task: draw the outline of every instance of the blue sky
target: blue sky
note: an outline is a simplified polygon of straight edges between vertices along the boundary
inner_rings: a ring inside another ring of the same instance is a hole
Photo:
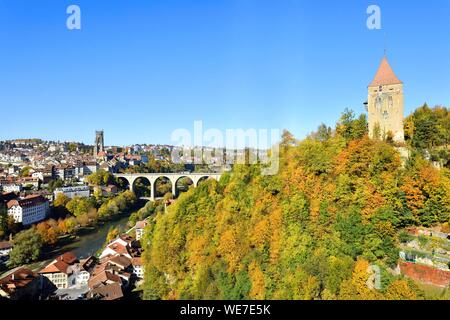
[[[333,126],[346,106],[362,114],[367,96],[367,85],[371,81],[382,58],[386,32],[389,61],[400,79],[405,83],[405,114],[427,101],[431,105],[439,104],[450,106],[450,0],[335,1],[267,0],[34,0],[0,0],[0,140],[30,137],[93,143],[95,129],[105,129],[105,144],[118,145],[137,143],[169,143],[172,131],[179,128],[193,129],[194,121],[201,120],[205,128],[231,129],[236,128],[286,128],[300,138],[315,129],[322,122]],[[82,30],[69,31],[66,27],[66,7],[75,3],[81,7]],[[366,8],[372,4],[380,5],[383,30],[368,30]]]

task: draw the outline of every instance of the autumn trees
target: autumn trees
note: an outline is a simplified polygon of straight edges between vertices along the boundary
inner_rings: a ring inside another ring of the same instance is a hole
[[[423,106],[417,109],[409,116],[405,120],[405,137],[408,144],[423,155],[427,156],[431,161],[435,161],[440,163],[448,168],[450,167],[450,153],[449,149],[450,139],[450,113],[447,108],[439,106],[430,109],[426,103]]]
[[[117,183],[113,175],[110,173],[104,170],[98,170],[98,171],[86,177],[86,182],[87,182],[92,185],[97,186],[106,186],[111,184],[115,184]]]
[[[346,110],[334,131],[322,124],[318,132],[299,142],[287,130],[283,134],[280,151],[280,172],[273,176],[261,176],[259,166],[234,165],[232,172],[223,174],[219,182],[210,180],[185,193],[164,213],[158,212],[144,236],[146,275],[144,297],[150,299],[412,299],[421,297],[420,293],[410,282],[392,275],[386,270],[395,266],[398,259],[399,230],[411,225],[431,225],[449,220],[449,172],[445,169],[439,171],[418,153],[405,162],[394,145],[386,141],[372,140],[367,137],[367,124],[364,116],[356,118],[352,112]],[[369,286],[372,265],[379,267],[382,277],[381,288]]]

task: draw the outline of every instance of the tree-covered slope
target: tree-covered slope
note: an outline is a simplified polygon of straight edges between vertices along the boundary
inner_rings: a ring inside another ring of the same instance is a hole
[[[448,223],[450,208],[450,177],[448,169],[437,170],[417,153],[403,164],[396,148],[387,142],[370,140],[361,129],[362,118],[339,123],[334,133],[323,129],[300,143],[295,141],[286,133],[281,146],[280,171],[276,176],[261,176],[259,166],[236,166],[219,181],[209,180],[184,194],[163,214],[158,214],[147,229],[143,242],[145,253],[145,275],[144,298],[149,299],[379,299],[420,298],[421,294],[410,281],[393,277],[386,269],[396,265],[398,254],[396,247],[398,230],[409,225],[431,225]],[[369,289],[366,283],[370,275],[367,271],[370,263],[381,266],[382,289]]]

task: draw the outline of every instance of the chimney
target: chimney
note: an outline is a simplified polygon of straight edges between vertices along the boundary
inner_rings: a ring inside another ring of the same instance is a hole
[[[11,277],[11,280],[15,280],[15,274],[13,273]]]

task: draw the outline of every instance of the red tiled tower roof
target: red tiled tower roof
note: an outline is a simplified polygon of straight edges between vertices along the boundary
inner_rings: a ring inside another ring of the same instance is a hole
[[[369,87],[373,87],[383,85],[385,85],[402,84],[402,81],[399,80],[395,74],[388,61],[386,57],[384,57],[373,80],[369,85]]]

